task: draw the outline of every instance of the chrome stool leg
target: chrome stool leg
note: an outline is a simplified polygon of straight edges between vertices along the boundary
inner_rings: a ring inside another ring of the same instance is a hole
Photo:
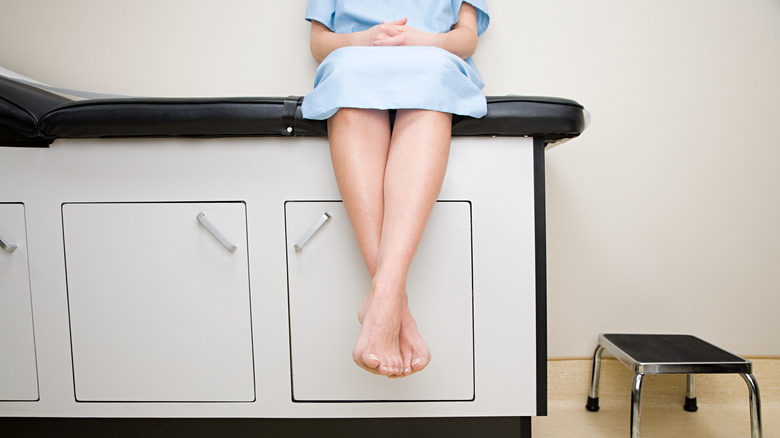
[[[758,385],[756,380],[752,374],[741,374],[748,386],[750,398],[751,428],[751,438],[762,438],[763,435],[762,430],[760,406],[760,395]]]
[[[598,389],[600,376],[601,358],[604,349],[600,344],[596,349],[593,356],[592,380],[586,408],[588,411],[595,412],[599,410],[599,402]]]
[[[631,429],[631,438],[640,438],[641,402],[641,389],[644,377],[644,374],[636,373],[633,379],[632,390]]]
[[[689,412],[695,412],[698,410],[696,394],[695,378],[693,374],[687,374],[686,381],[686,387],[687,387],[685,400],[684,409]]]

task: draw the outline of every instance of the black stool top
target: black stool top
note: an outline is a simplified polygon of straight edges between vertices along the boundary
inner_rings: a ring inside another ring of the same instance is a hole
[[[635,373],[648,374],[716,373],[751,373],[751,363],[744,359],[691,335],[661,334],[601,334],[599,338],[601,346],[627,366],[634,369]]]

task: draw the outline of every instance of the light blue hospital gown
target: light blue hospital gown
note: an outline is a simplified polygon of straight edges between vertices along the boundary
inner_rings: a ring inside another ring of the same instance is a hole
[[[387,109],[414,108],[433,110],[474,117],[483,117],[487,111],[485,96],[481,91],[484,84],[471,57],[465,60],[443,49],[425,46],[385,47],[348,46],[338,49],[326,57],[317,69],[313,91],[305,96],[302,106],[303,117],[309,119],[328,119],[341,107]],[[382,22],[408,18],[407,25],[428,33],[445,33],[457,22],[462,0],[309,0],[305,19],[318,21],[336,33],[350,33],[365,30]],[[477,8],[478,35],[485,31],[489,22],[486,0],[465,0]]]

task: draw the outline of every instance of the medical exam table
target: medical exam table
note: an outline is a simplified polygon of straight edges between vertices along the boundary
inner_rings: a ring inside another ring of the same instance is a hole
[[[583,133],[588,115],[580,104],[566,99],[512,96],[488,97],[488,115],[480,120],[455,116],[448,173],[408,278],[409,304],[434,358],[424,371],[402,380],[369,375],[352,363],[351,352],[360,327],[355,313],[370,283],[333,177],[324,122],[304,120],[300,112],[301,98],[108,98],[74,99],[0,75],[0,429],[82,436],[359,436],[531,436],[530,417],[546,414],[546,300],[544,150]]]

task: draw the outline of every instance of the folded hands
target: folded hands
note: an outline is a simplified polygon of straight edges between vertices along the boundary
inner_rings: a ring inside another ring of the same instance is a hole
[[[389,22],[384,22],[371,28],[366,31],[370,45],[377,46],[416,46],[431,45],[431,34],[426,33],[407,25],[407,18],[403,18],[398,20]]]

